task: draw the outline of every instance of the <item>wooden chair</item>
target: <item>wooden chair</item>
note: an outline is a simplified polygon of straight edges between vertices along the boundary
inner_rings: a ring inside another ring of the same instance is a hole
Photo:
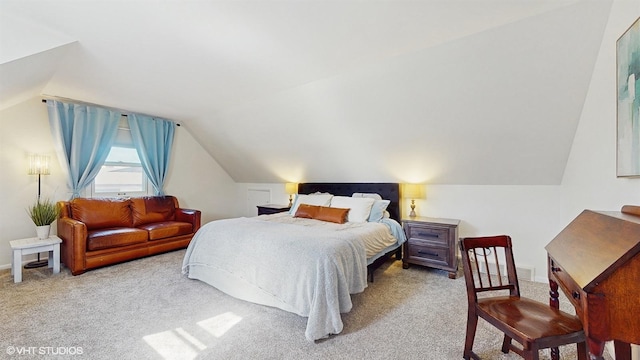
[[[514,352],[526,359],[538,359],[538,349],[555,348],[566,344],[577,343],[578,360],[586,360],[587,356],[586,338],[579,318],[540,302],[521,297],[513,256],[510,236],[501,236],[466,238],[460,240],[464,274],[467,287],[468,303],[468,314],[466,338],[463,359],[480,359],[472,350],[478,320],[479,316],[504,333],[502,353]],[[512,339],[521,344],[521,348],[512,344]],[[503,262],[506,266],[506,275],[501,268]],[[497,296],[487,296],[492,293]]]

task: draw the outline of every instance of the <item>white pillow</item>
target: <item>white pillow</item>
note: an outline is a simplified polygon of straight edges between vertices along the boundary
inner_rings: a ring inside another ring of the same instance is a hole
[[[329,206],[331,202],[333,195],[326,193],[322,194],[311,194],[307,195],[303,194],[297,194],[294,203],[289,212],[289,213],[294,216],[300,204],[314,205],[319,206]]]
[[[369,218],[368,219],[369,222],[378,222],[384,218],[386,213],[389,214],[386,210],[389,204],[390,204],[390,200],[375,200],[371,209]],[[387,218],[389,217],[388,215]]]
[[[382,200],[382,196],[376,193],[354,193],[353,192],[352,197],[357,198],[372,198],[376,200]]]
[[[389,219],[389,214],[386,210],[391,201],[382,199],[381,195],[374,193],[353,193],[352,196],[354,198],[373,198],[375,201],[370,212],[370,215],[368,219],[369,222],[378,222],[385,217]]]
[[[334,196],[331,200],[331,207],[338,208],[349,208],[350,210],[348,214],[348,222],[367,222],[369,217],[372,206],[375,200],[372,198],[359,198],[339,196]]]

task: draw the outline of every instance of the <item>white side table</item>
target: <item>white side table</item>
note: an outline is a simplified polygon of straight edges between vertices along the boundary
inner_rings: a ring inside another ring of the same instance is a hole
[[[28,238],[10,241],[10,245],[13,251],[11,266],[11,273],[14,277],[14,282],[18,283],[22,281],[22,256],[25,255],[34,254],[48,251],[48,267],[53,269],[53,273],[60,273],[60,243],[63,241],[58,237],[54,235],[46,239],[41,240],[36,237],[34,238]]]

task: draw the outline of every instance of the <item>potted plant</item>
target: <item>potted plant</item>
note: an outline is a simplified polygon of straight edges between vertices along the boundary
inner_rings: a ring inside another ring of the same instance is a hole
[[[49,237],[50,226],[57,218],[59,211],[55,203],[47,199],[39,200],[34,204],[26,209],[30,217],[36,226],[36,229],[39,239],[45,239]]]

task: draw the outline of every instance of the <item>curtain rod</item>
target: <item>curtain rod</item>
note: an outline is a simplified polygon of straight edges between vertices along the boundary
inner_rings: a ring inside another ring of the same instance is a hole
[[[49,99],[54,100],[66,100],[77,104],[86,105],[96,106],[122,112],[125,112],[124,110],[112,108],[107,107],[95,104],[83,102],[65,98],[58,98],[52,97]],[[42,103],[46,103],[48,99],[41,99]],[[182,125],[181,124],[177,122],[173,121],[178,127]],[[127,114],[121,114],[121,116],[129,117],[127,115]],[[146,116],[154,117],[155,116],[149,115]],[[131,112],[132,111],[125,111],[127,112]]]

